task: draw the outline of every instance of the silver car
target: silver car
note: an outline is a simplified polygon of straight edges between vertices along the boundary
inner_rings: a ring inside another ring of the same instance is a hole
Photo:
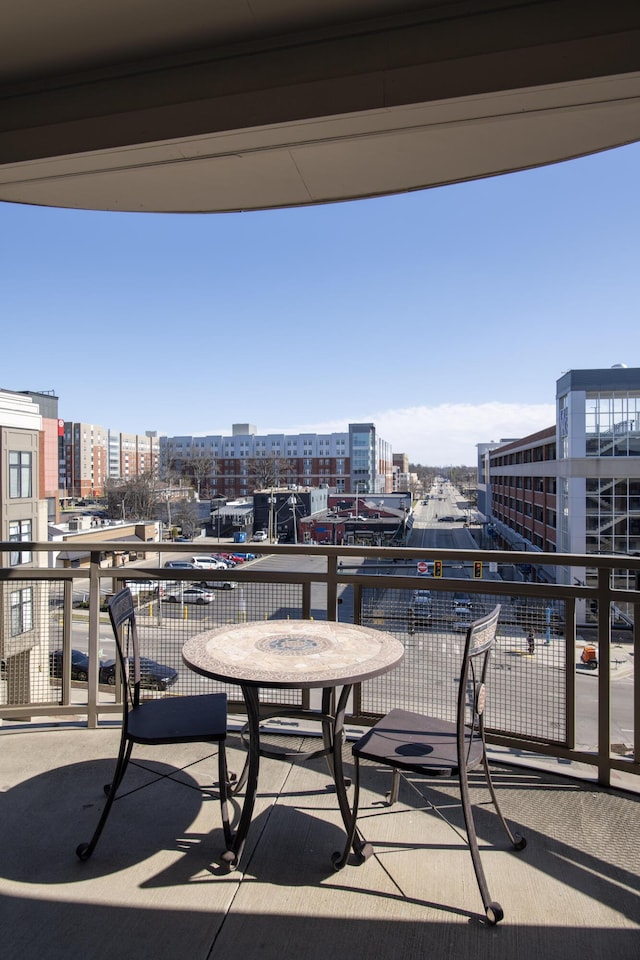
[[[192,586],[183,589],[182,591],[178,590],[166,594],[162,599],[166,602],[179,602],[201,604],[207,604],[213,602],[215,595],[209,590],[200,587]]]

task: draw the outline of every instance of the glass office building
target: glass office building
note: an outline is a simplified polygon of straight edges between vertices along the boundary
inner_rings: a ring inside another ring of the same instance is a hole
[[[607,370],[576,370],[567,372],[557,383],[557,431],[559,514],[558,551],[566,552],[631,555],[640,553],[640,369],[617,366]]]

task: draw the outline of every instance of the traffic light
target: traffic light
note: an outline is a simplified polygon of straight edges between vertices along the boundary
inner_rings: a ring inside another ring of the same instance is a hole
[[[482,561],[474,561],[473,566],[473,574],[474,578],[482,578]]]
[[[433,568],[433,577],[443,577],[443,562],[440,560],[435,560]]]

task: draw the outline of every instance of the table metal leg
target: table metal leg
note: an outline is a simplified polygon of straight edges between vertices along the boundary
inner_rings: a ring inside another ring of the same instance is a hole
[[[344,736],[344,718],[348,699],[352,689],[351,684],[343,687],[336,707],[332,733],[332,764],[334,779],[340,810],[348,838],[352,832],[355,818],[357,814],[357,808],[351,809],[347,794],[347,789],[352,781],[344,776],[342,751]],[[352,847],[357,856],[361,858],[363,854],[364,845],[356,831],[353,831]]]
[[[261,752],[260,741],[260,708],[258,687],[241,686],[247,711],[248,753],[242,774],[233,789],[233,796],[237,796],[240,789],[245,785],[244,800],[237,829],[230,846],[222,855],[222,860],[232,870],[238,866],[242,855],[251,823],[256,800]],[[335,696],[335,688],[324,688],[322,695],[322,715],[313,717],[321,720],[324,750],[312,753],[312,756],[325,754],[334,782],[340,811],[347,834],[351,833],[354,815],[347,795],[347,790],[351,782],[349,778],[345,778],[342,754],[344,734],[344,719],[348,700],[352,689],[350,684],[342,688],[337,704],[331,704]],[[353,840],[353,851],[362,857],[362,842],[356,833]]]
[[[241,778],[242,782],[246,782],[245,794],[237,830],[236,830],[231,847],[223,852],[221,859],[230,869],[234,869],[239,865],[252,819],[257,791],[260,757],[259,692],[257,687],[242,686],[243,695],[247,711],[248,728],[249,732],[248,756]]]

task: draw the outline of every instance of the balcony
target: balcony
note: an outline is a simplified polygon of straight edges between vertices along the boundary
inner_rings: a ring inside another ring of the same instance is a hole
[[[117,747],[120,686],[101,685],[97,662],[108,653],[108,628],[98,604],[117,579],[210,580],[213,571],[166,570],[163,553],[194,554],[194,544],[159,545],[129,569],[103,567],[104,543],[85,542],[92,561],[85,569],[0,568],[5,595],[33,588],[32,629],[5,641],[1,740],[3,761],[0,872],[6,916],[3,937],[8,957],[129,956],[183,957],[226,958],[235,950],[250,956],[324,958],[331,949],[352,956],[505,956],[636,956],[640,915],[640,827],[636,747],[640,697],[633,667],[637,628],[619,627],[610,610],[622,610],[637,625],[638,591],[618,588],[620,570],[637,571],[640,560],[536,554],[536,566],[596,570],[592,585],[529,583],[499,579],[502,565],[531,561],[531,554],[412,550],[387,548],[269,547],[266,557],[214,576],[238,582],[240,588],[216,591],[216,601],[204,608],[157,602],[152,591],[139,593],[139,622],[146,653],[166,663],[191,633],[235,619],[279,616],[351,619],[388,630],[404,640],[409,667],[367,684],[355,694],[347,733],[354,735],[392,703],[415,708],[436,698],[446,713],[453,682],[437,666],[458,641],[447,615],[449,598],[462,587],[477,606],[500,598],[504,613],[491,682],[496,707],[491,720],[497,786],[505,814],[529,839],[525,852],[510,853],[490,817],[477,819],[484,862],[492,890],[506,912],[499,929],[486,928],[468,854],[458,837],[434,815],[417,809],[423,801],[406,789],[392,811],[382,803],[389,776],[366,765],[361,828],[376,850],[376,858],[334,874],[330,854],[341,845],[342,827],[326,766],[318,760],[297,765],[266,759],[262,762],[257,809],[240,871],[224,875],[217,865],[223,841],[217,805],[207,799],[216,764],[202,745],[139,752],[92,861],[80,864],[74,847],[91,834]],[[88,680],[49,676],[49,651],[80,646],[89,653]],[[229,745],[231,768],[241,766],[241,703],[232,703]],[[428,587],[434,599],[429,623],[410,616],[412,590]],[[583,670],[578,657],[585,635],[597,634],[599,669]],[[426,580],[415,572],[418,559],[443,560],[445,578]],[[535,658],[525,654],[524,627],[534,622],[538,641]],[[303,746],[312,729],[287,732],[289,745]],[[203,681],[180,672],[184,693],[200,689]],[[470,579],[468,567],[481,557],[484,578]],[[24,544],[24,550],[47,554],[50,544]],[[630,708],[621,721],[617,711],[626,696]],[[583,709],[586,689],[593,716]],[[75,604],[86,589],[87,607]]]

